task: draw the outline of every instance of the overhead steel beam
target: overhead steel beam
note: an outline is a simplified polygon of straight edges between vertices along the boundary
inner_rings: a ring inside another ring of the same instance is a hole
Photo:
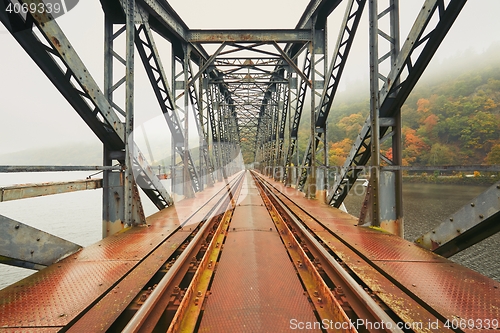
[[[400,51],[396,60],[380,91],[379,99],[380,109],[380,117],[392,117],[397,110],[401,107],[425,69],[465,4],[467,0],[451,0],[446,7],[443,0],[427,0],[420,11],[414,24]],[[346,197],[351,186],[357,178],[360,170],[352,167],[366,165],[371,155],[371,123],[368,117],[355,142],[348,157],[328,195],[327,202],[338,208]],[[423,35],[435,12],[438,20],[436,24],[425,36]],[[412,60],[412,56],[418,48],[420,52]],[[382,128],[380,136],[384,135],[388,128]],[[401,76],[406,71],[407,77]]]
[[[80,250],[81,246],[60,238],[27,225],[4,216],[0,215],[0,230],[3,230],[0,234],[0,263],[8,265],[31,269],[40,270]]]
[[[218,43],[227,42],[250,43],[266,42],[289,43],[305,43],[311,41],[311,35],[310,30],[302,29],[284,29],[280,30],[276,29],[274,30],[190,30],[188,34],[188,41],[192,43]]]
[[[498,182],[467,204],[431,231],[418,238],[415,242],[420,246],[441,255],[445,257],[449,257],[475,244],[500,231],[500,182]]]
[[[327,18],[331,13],[343,0],[311,0],[305,10],[296,26],[296,29],[312,28],[313,23],[313,18],[315,18],[315,28],[323,29],[325,26]]]
[[[43,196],[85,190],[102,188],[102,179],[87,179],[85,180],[63,182],[53,182],[33,184],[23,184],[4,187],[0,187],[0,202]]]

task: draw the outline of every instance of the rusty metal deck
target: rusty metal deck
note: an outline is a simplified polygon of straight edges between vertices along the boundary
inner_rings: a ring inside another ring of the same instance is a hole
[[[294,319],[304,322],[313,322],[317,320],[315,316],[291,262],[276,230],[269,214],[249,174],[247,174],[230,227],[216,271],[201,321],[199,332],[281,332],[290,330],[290,321]]]
[[[308,215],[322,223],[322,228],[312,222],[313,230],[344,263],[397,313],[398,311],[406,316],[416,309],[408,302],[410,298],[418,303],[417,306],[428,309],[416,311],[419,317],[426,311],[437,317],[457,323],[472,323],[464,331],[474,332],[489,328],[500,329],[498,322],[500,317],[500,283],[427,250],[422,249],[414,243],[405,240],[397,236],[369,228],[358,227],[356,218],[317,200],[308,200],[301,193],[289,188],[285,190],[282,184],[270,179],[264,179],[282,192]],[[395,286],[410,297],[402,298],[397,302]],[[496,327],[490,324],[496,320]]]
[[[183,200],[174,206],[165,209],[147,218],[148,226],[135,227],[106,238],[57,263],[18,282],[0,291],[0,330],[23,332],[39,332],[57,331],[62,327],[72,325],[78,320],[72,329],[76,331],[88,332],[105,330],[137,294],[145,284],[183,240],[188,236],[189,232],[173,233],[182,224],[186,230],[193,228],[206,216],[212,207],[203,205],[211,198],[222,194],[226,183],[222,182],[198,194],[195,198]]]

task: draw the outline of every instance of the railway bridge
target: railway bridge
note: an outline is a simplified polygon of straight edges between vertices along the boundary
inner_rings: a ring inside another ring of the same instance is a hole
[[[100,0],[104,16],[104,85],[99,85],[58,23],[58,17],[70,7],[70,1],[6,0],[0,3],[0,21],[103,144],[103,164],[96,166],[0,166],[1,173],[60,171],[98,171],[103,177],[56,183],[14,185],[2,188],[0,202],[81,190],[102,189],[102,240],[85,248],[5,216],[0,216],[0,263],[33,269],[38,272],[0,291],[0,332],[161,332],[284,332],[288,331],[347,332],[485,332],[500,330],[500,283],[446,259],[498,232],[499,185],[494,185],[433,230],[422,230],[422,236],[414,242],[403,239],[402,171],[420,169],[402,165],[402,131],[401,108],[463,8],[467,0],[424,0],[407,36],[400,37],[399,0],[310,0],[295,28],[269,29],[211,30],[190,29],[166,0]],[[328,165],[327,123],[364,12],[369,25],[370,112],[343,166]],[[146,157],[150,147],[138,144],[135,117],[142,107],[133,101],[139,89],[152,89],[171,139],[165,144],[172,156],[159,162]],[[369,179],[360,217],[354,217],[340,208],[352,187],[359,178]],[[330,15],[343,11],[335,44],[328,43],[327,25]],[[419,170],[499,170],[495,166],[423,167]],[[150,199],[159,212],[145,217],[142,201]],[[308,130],[305,150],[299,154],[299,126]],[[144,69],[150,86],[138,86],[135,73]],[[386,157],[380,146],[389,141],[392,154]],[[158,45],[168,43],[167,52]]]

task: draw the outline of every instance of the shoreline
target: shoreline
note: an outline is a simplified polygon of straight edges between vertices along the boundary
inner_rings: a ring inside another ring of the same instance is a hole
[[[403,176],[403,183],[417,183],[440,184],[446,184],[469,185],[492,185],[499,181],[500,181],[500,176],[496,175],[494,177],[482,176],[473,177],[453,176],[446,176],[424,175],[414,175],[410,176],[406,175],[408,176]]]

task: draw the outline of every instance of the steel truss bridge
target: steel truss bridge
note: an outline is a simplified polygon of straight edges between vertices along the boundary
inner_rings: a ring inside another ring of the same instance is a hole
[[[104,86],[99,86],[52,15],[45,10],[41,0],[5,0],[0,3],[0,21],[103,144],[103,166],[0,166],[0,172],[102,171],[103,178],[54,183],[16,185],[2,188],[0,202],[101,187],[103,195],[102,241],[85,248],[1,215],[0,262],[40,271],[0,291],[0,331],[33,332],[72,331],[126,331],[275,332],[309,328],[316,331],[381,332],[480,332],[500,329],[500,283],[445,259],[499,231],[499,185],[494,186],[414,243],[403,240],[402,183],[402,166],[401,109],[467,0],[425,0],[407,37],[399,37],[399,0],[311,0],[294,29],[194,30],[187,26],[166,0],[100,0],[105,17]],[[345,163],[330,182],[326,134],[327,122],[363,12],[368,11],[370,60],[370,112]],[[169,192],[134,140],[134,70],[143,66],[172,137],[171,188]],[[339,210],[351,187],[363,172],[371,179],[359,219]],[[332,54],[327,51],[327,22],[332,12],[346,8]],[[311,119],[307,147],[302,161],[298,159],[298,131],[304,111]],[[160,211],[146,218],[138,191],[143,191]],[[170,43],[170,59],[162,59],[154,40],[160,38]],[[381,142],[390,141],[393,153],[390,158],[381,153]],[[199,150],[190,149],[190,136],[197,133]],[[6,10],[16,3],[25,14]]]

